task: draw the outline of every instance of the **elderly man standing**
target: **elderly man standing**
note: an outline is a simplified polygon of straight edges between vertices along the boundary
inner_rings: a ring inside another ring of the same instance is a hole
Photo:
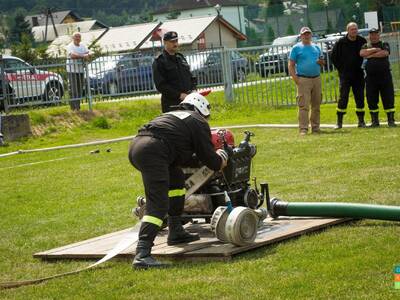
[[[347,33],[345,37],[340,38],[333,48],[331,56],[333,64],[338,70],[340,81],[340,96],[337,108],[337,124],[335,128],[338,129],[342,128],[343,120],[343,116],[346,114],[349,97],[350,87],[352,89],[356,105],[356,112],[358,119],[358,127],[362,128],[366,127],[364,119],[365,112],[364,105],[364,87],[365,85],[362,67],[363,58],[359,54],[362,46],[366,43],[366,40],[362,37],[358,35],[358,27],[356,23],[352,22],[347,25]]]
[[[321,67],[325,62],[323,59],[321,49],[312,42],[312,30],[308,27],[303,27],[300,31],[301,42],[300,42],[293,46],[290,53],[288,66],[290,75],[296,84],[297,86],[297,98],[299,109],[299,125],[300,135],[304,136],[308,133],[309,121],[310,119],[311,125],[312,133],[320,133],[320,105],[322,100],[321,91],[321,82],[320,75]],[[311,104],[311,114],[309,117],[309,108]]]
[[[177,105],[184,100],[186,96],[196,89],[196,78],[191,74],[190,67],[184,56],[178,52],[178,34],[174,31],[170,31],[165,33],[163,37],[164,45],[164,50],[155,60],[153,64],[154,83],[158,91],[162,94],[161,99],[162,112],[167,112],[173,110],[172,107]]]
[[[89,51],[85,45],[81,43],[81,35],[78,31],[72,34],[72,41],[66,48],[67,52],[67,56],[66,69],[68,74],[68,78],[70,87],[70,106],[72,110],[80,110],[80,101],[83,96],[84,78],[84,61],[90,59]]]

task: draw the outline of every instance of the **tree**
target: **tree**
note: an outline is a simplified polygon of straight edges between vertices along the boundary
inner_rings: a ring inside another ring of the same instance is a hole
[[[295,32],[293,27],[291,23],[289,23],[288,26],[286,33],[288,35],[295,35]]]
[[[335,32],[335,29],[334,29],[330,20],[331,19],[328,19],[327,26],[327,34]]]
[[[30,26],[29,22],[25,20],[25,15],[22,11],[18,11],[16,14],[10,27],[10,31],[9,40],[11,43],[22,42],[22,37],[24,36],[32,41],[33,41],[33,35]]]
[[[92,40],[91,44],[90,45],[90,49],[92,52],[91,59],[95,59],[102,56],[104,52],[102,48],[98,42],[99,41]]]
[[[31,63],[35,62],[37,58],[35,52],[32,48],[32,41],[30,36],[22,32],[21,37],[21,41],[18,43],[11,46],[12,55],[19,57],[24,60],[30,63]]]
[[[275,34],[273,29],[270,25],[268,28],[267,37],[267,42],[270,43],[275,39]]]
[[[284,6],[282,0],[269,0],[266,12],[266,16],[269,17],[275,17],[283,15],[285,7]]]
[[[261,34],[257,34],[257,33],[254,28],[248,27],[246,29],[247,37],[248,37],[247,41],[246,46],[258,46],[262,44],[262,38]]]
[[[174,12],[170,12],[167,16],[166,18],[169,19],[177,19],[181,13],[182,12],[176,11],[172,11]]]

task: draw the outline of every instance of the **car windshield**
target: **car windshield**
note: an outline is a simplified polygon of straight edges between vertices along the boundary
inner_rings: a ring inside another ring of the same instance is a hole
[[[290,45],[296,43],[298,36],[289,36],[285,37],[282,37],[278,38],[273,41],[272,45],[276,46],[285,45]]]
[[[111,70],[115,68],[122,57],[123,56],[120,55],[116,56],[111,56],[101,57],[97,58],[88,65],[89,75],[93,75],[96,74],[100,72],[105,72]]]
[[[185,57],[187,61],[190,66],[191,70],[195,70],[204,67],[206,63],[208,63],[217,62],[220,54],[217,52],[207,52],[201,53],[202,52],[195,54],[191,54]]]

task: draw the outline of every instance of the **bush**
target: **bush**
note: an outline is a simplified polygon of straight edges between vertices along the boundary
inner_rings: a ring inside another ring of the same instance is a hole
[[[111,126],[108,121],[106,117],[100,116],[102,117],[97,117],[94,119],[93,119],[92,123],[95,128],[106,129],[110,129],[111,127]]]

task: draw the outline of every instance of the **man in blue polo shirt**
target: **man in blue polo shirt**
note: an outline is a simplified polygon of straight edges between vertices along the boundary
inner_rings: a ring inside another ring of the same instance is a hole
[[[293,46],[290,53],[288,66],[290,75],[296,84],[297,86],[297,100],[299,108],[299,125],[300,135],[307,135],[310,120],[312,133],[320,133],[320,106],[322,98],[321,97],[321,82],[320,75],[321,67],[326,62],[324,62],[321,50],[318,46],[312,43],[312,31],[307,27],[303,27],[300,31],[301,42],[300,42]],[[309,117],[309,108],[311,104],[311,113]]]

